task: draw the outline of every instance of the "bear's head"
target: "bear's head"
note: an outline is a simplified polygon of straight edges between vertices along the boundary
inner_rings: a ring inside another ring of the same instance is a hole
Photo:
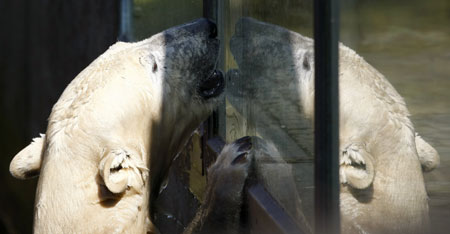
[[[257,91],[261,98],[273,98],[280,89],[287,89],[280,92],[290,92],[290,96],[299,95],[298,89],[301,84],[298,82],[308,81],[313,79],[314,59],[314,48],[313,40],[279,26],[259,21],[249,17],[243,17],[238,20],[235,27],[235,32],[230,41],[230,49],[235,60],[239,67],[239,71],[234,72],[241,75],[245,81],[245,85],[244,90],[261,89]],[[271,85],[274,90],[262,87],[261,80],[268,79],[277,86]]]
[[[264,110],[275,116],[279,122],[283,123],[286,130],[280,130],[280,135],[295,131],[292,149],[297,150],[294,144],[298,144],[298,149],[306,152],[308,156],[312,158],[314,150],[313,145],[314,132],[313,128],[314,106],[314,71],[315,67],[314,58],[314,40],[282,27],[247,17],[243,17],[237,21],[235,32],[230,42],[231,51],[239,67],[239,70],[228,71],[229,80],[236,80],[238,75],[240,80],[245,80],[242,93],[246,94],[254,92],[254,106],[261,105]],[[342,183],[347,183],[354,188],[361,189],[367,188],[372,184],[374,177],[373,158],[358,145],[353,144],[342,150],[340,171]],[[352,164],[346,157],[357,155],[357,163]],[[275,138],[273,130],[265,136],[269,139]],[[283,143],[287,140],[273,139],[277,144]],[[268,100],[277,104],[271,106],[267,105]],[[294,155],[299,153],[292,151],[286,153]],[[230,82],[231,86],[236,82]],[[227,90],[233,90],[230,86]],[[240,96],[237,92],[234,96]],[[258,117],[264,114],[258,113]]]
[[[148,205],[149,192],[156,196],[173,159],[183,146],[194,130],[206,119],[218,102],[224,87],[224,80],[221,72],[216,70],[219,48],[216,25],[207,19],[201,19],[171,28],[142,41],[134,43],[119,42],[112,46],[78,75],[67,87],[53,108],[50,116],[46,134],[37,139],[15,156],[10,165],[11,175],[22,179],[40,175],[36,199],[35,232],[45,230],[57,233],[60,227],[69,225],[66,220],[71,220],[75,223],[98,222],[94,219],[86,221],[84,212],[97,212],[99,217],[114,214],[122,222],[137,216],[123,213],[138,208],[141,217],[145,217],[147,209],[140,209]],[[118,224],[107,227],[115,228]],[[138,218],[139,223],[145,222]]]
[[[153,124],[152,137],[154,146],[150,147],[150,163],[152,199],[157,197],[162,181],[166,178],[168,170],[172,161],[193,131],[212,111],[220,99],[220,95],[225,87],[222,72],[215,70],[219,49],[219,42],[217,38],[217,27],[209,21],[202,19],[178,27],[174,27],[152,37],[143,43],[145,51],[150,51],[141,61],[161,86],[161,118],[157,119],[157,124]]]

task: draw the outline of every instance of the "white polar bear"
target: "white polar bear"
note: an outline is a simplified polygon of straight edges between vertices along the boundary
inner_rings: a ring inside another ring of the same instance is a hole
[[[433,148],[415,133],[404,100],[382,74],[371,66],[352,50],[340,44],[339,48],[340,136],[340,180],[341,184],[340,201],[343,233],[425,233],[428,223],[428,204],[422,170],[429,171],[439,165],[439,156]],[[312,152],[313,127],[312,123],[314,112],[314,55],[313,40],[281,27],[248,18],[241,18],[237,24],[235,33],[229,45],[240,69],[228,72],[230,80],[234,80],[242,87],[229,87],[231,100],[244,94],[244,98],[250,98],[254,108],[275,116],[276,126],[284,126],[285,131],[306,151]],[[268,126],[258,122],[263,113],[258,113],[258,118],[253,118],[262,131]],[[263,137],[276,141],[273,131]],[[232,93],[233,88],[243,91]]]
[[[47,132],[16,155],[10,165],[10,173],[18,178],[28,178],[39,174],[35,205],[34,233],[145,233],[149,224],[148,208],[157,195],[172,161],[193,131],[211,112],[218,102],[224,86],[223,75],[215,70],[219,47],[216,26],[208,20],[202,19],[169,29],[138,43],[126,43],[118,42],[93,62],[70,83],[54,106],[50,115]]]

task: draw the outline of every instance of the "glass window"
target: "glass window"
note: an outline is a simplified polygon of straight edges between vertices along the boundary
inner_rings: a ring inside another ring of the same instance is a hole
[[[302,101],[313,103],[313,99],[305,100],[300,90],[302,86],[300,77],[313,76],[311,70],[314,65],[313,44],[310,38],[313,34],[312,1],[265,0],[267,1],[223,1],[223,10],[224,48],[224,71],[226,71],[227,83],[225,102],[222,108],[219,108],[219,135],[228,142],[248,135],[257,137],[257,142],[254,146],[259,153],[255,159],[258,180],[272,196],[294,219],[303,230],[310,230],[313,222],[314,199],[313,155],[314,149],[313,118],[311,106],[303,107]],[[311,85],[315,84],[311,79]]]
[[[191,21],[202,17],[203,9],[203,0],[172,0],[168,1],[160,0],[133,0],[134,4],[133,11],[133,15],[134,25],[133,23],[134,36],[136,40],[141,40],[171,27]]]

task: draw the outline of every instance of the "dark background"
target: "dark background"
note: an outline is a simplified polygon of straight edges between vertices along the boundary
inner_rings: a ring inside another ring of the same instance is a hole
[[[22,181],[13,178],[9,172],[9,164],[13,156],[30,143],[32,137],[37,137],[39,133],[45,133],[47,121],[51,108],[69,82],[85,67],[112,44],[117,41],[119,16],[119,0],[100,0],[90,1],[68,0],[0,0],[0,131],[1,135],[0,144],[0,181],[2,188],[0,195],[0,233],[31,233],[32,226],[34,197],[37,179]]]

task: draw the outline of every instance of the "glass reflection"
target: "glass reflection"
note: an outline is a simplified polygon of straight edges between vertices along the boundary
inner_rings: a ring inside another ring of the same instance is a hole
[[[431,146],[416,133],[409,118],[409,113],[402,98],[384,76],[348,47],[340,44],[340,167],[342,231],[346,233],[424,233],[428,231],[428,204],[422,170],[431,172],[439,163],[439,156],[435,149]],[[273,161],[280,164],[278,171],[287,163],[292,164],[284,171],[289,171],[292,165],[294,181],[299,181],[297,187],[307,219],[312,222],[312,192],[311,185],[312,177],[310,160],[312,153],[312,129],[314,92],[314,75],[313,40],[279,26],[244,17],[238,20],[234,34],[230,42],[230,49],[239,68],[229,70],[227,74],[230,81],[227,94],[227,100],[253,128],[255,134],[274,144],[278,151],[272,152],[284,160]],[[267,188],[275,198],[284,196],[285,191],[271,187],[267,176],[262,176],[261,181],[268,184]],[[277,184],[284,184],[289,187],[289,179],[278,178]],[[258,171],[274,175],[278,173],[269,168]],[[291,193],[292,197],[295,201],[296,193]],[[293,204],[284,204],[287,208]],[[293,210],[285,209],[292,214]]]

